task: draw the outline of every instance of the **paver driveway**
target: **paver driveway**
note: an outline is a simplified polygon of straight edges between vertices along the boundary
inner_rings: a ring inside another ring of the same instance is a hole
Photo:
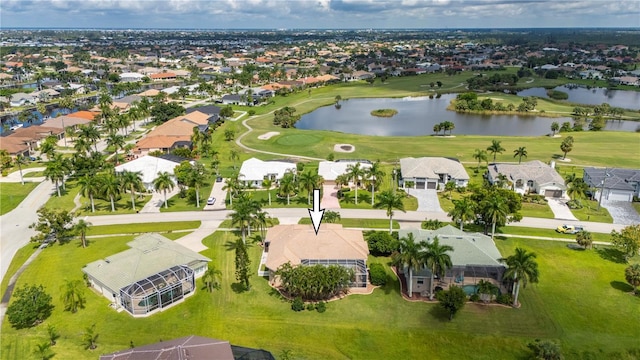
[[[602,202],[602,206],[606,208],[609,212],[613,219],[614,224],[631,225],[640,224],[640,216],[630,202],[622,201],[614,201],[603,199]]]

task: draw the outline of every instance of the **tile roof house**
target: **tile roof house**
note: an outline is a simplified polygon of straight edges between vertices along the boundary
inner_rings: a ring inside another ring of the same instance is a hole
[[[194,127],[203,127],[205,131],[208,125],[209,117],[207,114],[198,111],[194,111],[185,115],[181,115],[170,120],[158,126],[147,134],[147,136],[136,143],[135,154],[145,154],[157,150],[166,152],[178,147],[191,147],[191,137]]]
[[[206,270],[210,259],[158,234],[148,233],[139,236],[127,244],[131,248],[103,259],[92,262],[83,267],[82,271],[86,274],[93,289],[111,301],[116,308],[122,308],[134,316],[147,316],[179,303],[185,298],[194,294],[196,290],[195,279],[202,276]]]
[[[602,198],[611,201],[621,201],[632,202],[634,197],[640,197],[640,169],[606,168],[607,169],[589,167],[584,169],[583,179],[589,187],[597,189],[593,197],[599,200],[602,192]]]
[[[457,186],[467,186],[469,180],[469,176],[463,166],[457,159],[453,159],[441,157],[425,157],[417,158],[409,157],[400,159],[401,173],[400,186],[407,188],[407,182],[412,183],[414,188],[419,189],[440,189],[444,188],[445,184],[451,181],[455,182]]]
[[[180,164],[179,160],[178,162],[162,158],[147,155],[119,165],[115,167],[115,172],[120,173],[126,171],[141,172],[142,182],[145,188],[149,191],[153,191],[155,187],[153,182],[158,176],[158,172],[167,172],[172,175],[172,179],[176,184],[176,180],[174,176],[174,168]]]
[[[289,263],[293,266],[299,265],[310,266],[319,264],[326,265],[339,265],[353,269],[355,273],[355,277],[352,287],[366,287],[368,275],[366,264],[369,251],[367,242],[363,239],[362,230],[345,229],[339,224],[325,224],[321,225],[316,236],[313,225],[276,225],[268,230],[265,241],[265,251],[267,255],[265,266],[269,271],[270,282],[273,284],[277,283],[275,272],[282,264]]]
[[[245,186],[249,186],[255,188],[261,188],[263,180],[270,179],[273,184],[277,184],[287,172],[291,172],[295,173],[296,169],[296,164],[291,162],[273,161],[264,161],[254,158],[250,158],[242,163],[239,174],[239,179],[244,182]]]
[[[371,167],[371,162],[367,160],[338,160],[334,161],[323,161],[319,162],[318,173],[325,180],[325,184],[329,185],[334,184],[338,176],[342,175],[347,173],[347,168],[350,166],[355,166],[358,162],[362,168],[366,169]]]
[[[434,230],[398,230],[399,238],[406,237],[410,232],[414,235],[416,242],[425,242],[430,243],[437,236],[441,245],[448,245],[454,248],[449,254],[453,265],[443,277],[449,281],[463,284],[474,283],[476,279],[481,278],[493,279],[498,283],[502,282],[502,277],[506,268],[499,260],[502,256],[490,236],[479,233],[464,232],[450,225]],[[425,267],[417,271],[413,271],[412,281],[407,286],[411,293],[425,293],[431,289],[431,271]],[[403,272],[407,274],[409,270],[405,268]]]
[[[499,180],[499,173],[506,177],[508,185],[515,191],[521,194],[531,192],[549,197],[554,197],[556,198],[564,196],[567,188],[563,179],[554,168],[538,160],[526,162],[519,164],[506,164],[498,163],[489,165],[487,175],[488,180],[492,185]]]
[[[4,136],[0,136],[0,149],[7,151],[9,155],[14,156],[30,156],[32,148],[30,145],[28,138],[18,137]]]

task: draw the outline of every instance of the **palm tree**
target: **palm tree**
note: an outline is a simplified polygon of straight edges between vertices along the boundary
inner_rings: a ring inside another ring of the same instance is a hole
[[[337,176],[335,181],[337,186],[340,187],[344,186],[348,186],[350,179],[348,174],[342,174]]]
[[[473,155],[473,158],[477,160],[478,162],[477,170],[475,171],[479,171],[479,169],[481,161],[487,161],[487,153],[485,150],[475,149],[475,151]]]
[[[514,283],[513,294],[513,307],[517,306],[518,302],[518,296],[521,282],[524,289],[528,282],[537,283],[539,279],[538,265],[535,260],[536,254],[532,252],[528,252],[521,248],[515,248],[515,254],[508,257],[499,259],[500,262],[505,263],[508,267],[504,274],[504,278],[513,278]]]
[[[86,174],[78,180],[78,185],[80,185],[80,193],[81,195],[89,198],[90,200],[92,212],[95,212],[94,198],[94,194],[96,194],[99,190],[100,184],[99,179],[91,174]]]
[[[61,295],[61,300],[65,306],[65,310],[76,313],[78,309],[83,308],[86,300],[84,297],[84,290],[85,286],[82,280],[66,280],[64,284],[60,287]]]
[[[634,294],[638,294],[638,286],[640,286],[640,264],[635,264],[628,266],[625,270],[625,278],[628,283],[633,286],[634,290]]]
[[[24,185],[25,182],[24,181],[22,170],[22,165],[26,165],[28,162],[28,158],[27,158],[24,156],[19,154],[15,157],[14,162],[17,166],[18,166],[19,170],[21,184]]]
[[[484,200],[481,206],[484,210],[487,217],[491,219],[492,225],[492,233],[491,238],[494,239],[496,224],[498,221],[505,220],[508,214],[508,210],[507,206],[502,198],[498,196],[491,196]]]
[[[74,226],[74,232],[79,235],[80,235],[81,243],[83,248],[86,248],[87,244],[86,239],[86,234],[88,230],[92,224],[82,219],[80,219]]]
[[[361,168],[361,164],[358,162],[355,164],[351,164],[347,166],[346,171],[348,175],[353,181],[355,188],[355,204],[358,204],[358,191],[359,183],[360,179],[364,176],[365,173],[363,168]]]
[[[115,198],[120,192],[120,183],[118,178],[112,173],[105,173],[100,179],[100,186],[99,188],[100,192],[109,197],[111,205],[111,211],[114,212],[115,210]]]
[[[203,185],[206,178],[207,173],[205,167],[200,163],[196,163],[190,168],[189,179],[189,185],[194,186],[196,193],[196,206],[200,208],[200,204],[199,189]]]
[[[54,181],[58,197],[62,196],[61,195],[59,182],[63,180],[65,175],[65,171],[63,167],[63,164],[53,159],[47,162],[45,169],[43,173],[46,179]]]
[[[403,200],[403,196],[391,190],[385,190],[379,194],[378,201],[374,204],[374,208],[386,210],[386,214],[389,218],[389,233],[392,234],[392,224],[393,226],[392,218],[394,213],[393,210],[396,209],[405,212]]]
[[[211,292],[220,286],[220,279],[222,274],[220,270],[216,269],[213,265],[209,264],[207,269],[204,274],[202,278],[206,288],[210,292]]]
[[[266,235],[266,229],[270,218],[267,212],[260,210],[256,212],[255,212],[252,220],[253,224],[257,227],[260,232],[261,240],[261,242],[264,242]]]
[[[270,190],[272,185],[272,181],[268,178],[263,180],[262,185],[263,188],[267,189],[268,197],[268,205],[271,206],[271,194]]]
[[[587,196],[587,192],[589,188],[588,184],[581,178],[577,178],[572,180],[567,190],[567,194],[573,199],[585,199]]]
[[[174,182],[170,173],[164,171],[158,173],[158,177],[153,181],[154,187],[156,191],[162,191],[164,195],[164,202],[165,208],[168,208],[167,198],[166,193],[167,195],[167,190],[171,191],[174,187]]]
[[[236,161],[239,160],[239,154],[237,150],[233,149],[231,149],[229,155],[229,161],[230,159],[233,163],[233,168],[236,169]]]
[[[413,233],[408,233],[406,237],[399,238],[399,251],[394,253],[392,256],[392,262],[398,267],[408,268],[409,277],[407,281],[407,286],[408,296],[412,298],[412,276],[414,270],[419,271],[424,265],[424,257],[422,253],[425,245],[423,242],[416,243]]]
[[[475,205],[467,196],[459,200],[453,200],[454,207],[448,214],[454,222],[460,222],[460,230],[463,231],[463,227],[465,223],[471,220],[475,219]]]
[[[483,302],[487,303],[491,301],[493,295],[495,295],[498,291],[498,287],[491,282],[487,280],[481,279],[477,284],[477,291],[480,295],[483,301]]]
[[[495,140],[492,140],[492,144],[486,149],[489,153],[493,154],[493,160],[495,163],[496,159],[496,156],[499,152],[501,155],[501,153],[506,150],[501,146],[501,142],[497,140],[493,139]]]
[[[290,205],[290,197],[291,193],[296,191],[297,187],[297,184],[295,176],[292,172],[286,172],[280,181],[279,186],[280,195],[282,196],[287,195],[287,205]]]
[[[239,173],[235,172],[231,174],[231,175],[226,181],[223,190],[227,191],[229,194],[230,206],[233,206],[233,198],[236,194],[239,189],[241,189],[241,185],[239,181]]]
[[[522,157],[526,158],[528,154],[527,153],[526,147],[519,147],[518,149],[514,150],[514,158],[517,157],[519,158],[519,165],[521,162]]]
[[[552,136],[555,136],[556,131],[558,131],[560,127],[559,123],[554,121],[554,123],[553,121],[550,128],[552,131]]]
[[[135,201],[136,191],[143,190],[144,186],[142,179],[142,172],[137,172],[125,170],[119,174],[120,176],[121,186],[129,190],[131,194],[131,198],[132,210],[136,211],[135,205]]]
[[[109,146],[113,146],[114,148],[114,155],[116,160],[116,164],[120,163],[119,162],[118,157],[118,150],[119,148],[123,148],[125,144],[125,140],[123,136],[119,134],[111,133],[113,134],[109,134],[106,141]]]
[[[80,126],[79,130],[80,130],[79,138],[83,138],[87,140],[89,142],[94,145],[94,148],[97,153],[97,145],[98,139],[99,141],[101,137],[100,132],[96,126],[92,123],[91,123],[87,126]]]
[[[301,174],[298,179],[299,185],[307,190],[308,200],[308,205],[311,206],[311,195],[314,189],[319,188],[322,182],[322,177],[316,173],[314,173],[310,170]]]
[[[430,293],[430,300],[433,300],[434,292],[434,275],[442,276],[446,271],[448,269],[452,267],[452,263],[450,255],[446,252],[453,251],[453,247],[449,245],[442,245],[439,243],[439,239],[436,235],[431,243],[429,243],[425,246],[426,250],[423,254],[423,263],[431,270]]]
[[[590,248],[593,242],[593,238],[592,234],[588,231],[584,230],[580,231],[576,234],[576,241],[579,245],[584,247],[586,250],[586,248]]]
[[[47,342],[40,344],[36,344],[36,347],[34,351],[34,354],[37,359],[48,360],[54,357],[55,353],[51,350],[51,343]]]
[[[380,160],[379,160],[374,163],[367,169],[365,169],[365,174],[369,181],[371,185],[371,205],[374,206],[375,202],[375,188],[377,184],[386,174],[381,168]]]

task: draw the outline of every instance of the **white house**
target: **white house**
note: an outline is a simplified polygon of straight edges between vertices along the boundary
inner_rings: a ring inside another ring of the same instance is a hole
[[[405,189],[408,183],[413,185],[412,187],[418,189],[440,189],[444,188],[445,184],[452,181],[459,187],[463,187],[467,186],[469,179],[467,172],[458,160],[441,157],[425,157],[417,158],[409,157],[400,159],[401,172],[400,185]]]
[[[567,188],[562,177],[558,174],[554,168],[538,160],[534,160],[520,164],[502,164],[498,163],[489,165],[487,177],[489,182],[492,184],[498,181],[500,173],[505,176],[508,183],[515,191],[521,194],[531,192],[553,198],[563,197]]]
[[[174,174],[174,168],[180,164],[177,162],[165,159],[147,155],[115,167],[115,171],[119,173],[125,171],[140,172],[142,176],[142,181],[145,188],[149,191],[154,191],[154,180],[158,177],[158,173],[163,172],[167,172],[172,175],[172,180],[177,184]]]
[[[329,185],[334,184],[338,176],[348,173],[347,168],[350,166],[355,166],[358,162],[361,168],[367,169],[371,167],[371,162],[367,160],[337,160],[333,162],[329,161],[320,161],[318,169],[318,173],[325,180],[325,184]]]
[[[244,182],[246,186],[257,188],[261,188],[263,181],[268,179],[272,181],[274,184],[279,182],[287,172],[296,172],[296,163],[277,161],[263,161],[255,158],[251,158],[243,162],[240,171],[239,179]]]
[[[142,81],[145,75],[139,73],[133,72],[129,72],[127,73],[123,73],[119,75],[122,82],[135,82]]]

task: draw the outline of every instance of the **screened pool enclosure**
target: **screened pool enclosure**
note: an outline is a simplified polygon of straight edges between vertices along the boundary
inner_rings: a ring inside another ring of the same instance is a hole
[[[120,289],[120,303],[127,311],[134,315],[145,315],[157,309],[161,309],[167,307],[183,298],[184,296],[193,292],[195,288],[195,282],[194,271],[186,265],[178,265],[147,277]]]
[[[368,274],[365,260],[361,259],[301,259],[301,265],[305,266],[322,265],[324,266],[337,265],[353,270],[354,275],[354,279],[350,285],[352,287],[367,287],[367,282]]]

